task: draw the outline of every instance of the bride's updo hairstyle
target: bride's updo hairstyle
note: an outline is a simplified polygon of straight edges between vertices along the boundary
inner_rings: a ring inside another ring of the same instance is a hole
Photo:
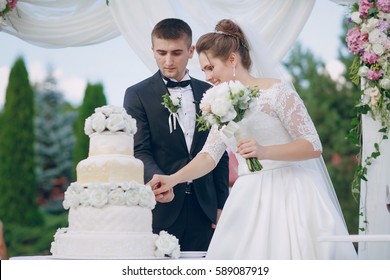
[[[196,49],[197,53],[208,53],[214,57],[220,59],[224,61],[228,60],[229,56],[233,51],[239,54],[241,58],[242,64],[245,69],[249,70],[252,63],[249,53],[248,43],[245,37],[243,32],[239,26],[231,20],[227,19],[222,19],[217,23],[215,28],[215,32],[206,33],[199,38],[196,44]]]

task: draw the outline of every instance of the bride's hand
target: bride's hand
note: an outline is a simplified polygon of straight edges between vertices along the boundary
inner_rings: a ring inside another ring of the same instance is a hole
[[[265,157],[266,150],[264,146],[259,145],[255,139],[251,138],[245,138],[247,139],[242,139],[238,142],[237,149],[237,153],[238,153],[244,158],[253,158],[264,159]]]
[[[154,193],[156,201],[163,203],[171,202],[173,200],[174,196],[173,189],[174,185],[176,185],[173,181],[172,176],[162,175],[154,175],[153,177],[148,183],[151,187]]]

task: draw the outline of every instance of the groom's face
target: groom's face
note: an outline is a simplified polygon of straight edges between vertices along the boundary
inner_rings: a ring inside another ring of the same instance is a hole
[[[186,38],[182,38],[175,40],[169,40],[157,38],[153,38],[153,44],[152,48],[154,55],[154,57],[160,70],[164,76],[180,81],[184,77],[188,61],[193,56],[194,50],[194,46],[188,46],[188,41]]]

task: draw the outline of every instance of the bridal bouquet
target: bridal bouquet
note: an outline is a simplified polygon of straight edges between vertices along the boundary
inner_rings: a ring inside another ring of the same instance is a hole
[[[259,96],[259,90],[255,88],[247,88],[238,81],[228,81],[220,84],[207,90],[200,103],[201,115],[197,117],[197,121],[200,131],[208,130],[213,125],[217,125],[218,129],[229,138],[238,133],[239,129],[239,123],[244,117],[246,110],[250,108],[254,99]],[[249,170],[253,172],[261,170],[262,166],[257,158],[251,158],[246,160]]]

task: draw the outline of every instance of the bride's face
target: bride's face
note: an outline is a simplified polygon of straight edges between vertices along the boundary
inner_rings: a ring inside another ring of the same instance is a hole
[[[205,74],[205,79],[212,84],[217,85],[220,83],[234,79],[233,74],[233,68],[230,62],[228,61],[225,62],[218,58],[213,57],[209,54],[203,52],[198,55],[201,69]]]

